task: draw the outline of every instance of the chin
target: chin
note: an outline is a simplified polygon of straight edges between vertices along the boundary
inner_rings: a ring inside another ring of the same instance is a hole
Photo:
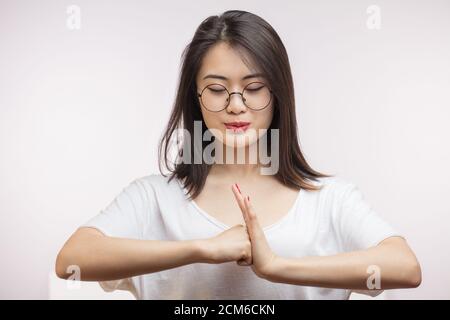
[[[223,132],[223,136],[225,139],[225,143],[223,140],[219,139],[220,141],[228,147],[235,148],[243,148],[253,144],[258,141],[258,137],[257,137],[253,134],[249,134],[246,132],[237,134],[233,133],[231,133]]]

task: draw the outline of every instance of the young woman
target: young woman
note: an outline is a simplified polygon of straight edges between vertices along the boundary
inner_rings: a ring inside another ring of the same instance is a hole
[[[260,17],[245,11],[228,11],[219,16],[211,16],[202,22],[183,54],[183,61],[176,99],[169,123],[160,145],[160,156],[170,175],[150,175],[134,180],[100,213],[79,228],[64,245],[57,257],[56,272],[60,278],[68,278],[67,268],[72,265],[80,267],[81,280],[98,281],[105,290],[129,289],[139,299],[347,299],[352,291],[375,295],[385,289],[415,287],[421,283],[420,265],[405,239],[375,212],[364,199],[360,190],[352,183],[314,171],[307,163],[300,150],[297,133],[293,82],[286,50],[275,30]],[[176,160],[169,166],[170,146],[177,129],[184,129]],[[253,146],[263,147],[262,141],[267,141],[269,159],[261,151],[251,158]],[[239,156],[242,162],[220,161]]]

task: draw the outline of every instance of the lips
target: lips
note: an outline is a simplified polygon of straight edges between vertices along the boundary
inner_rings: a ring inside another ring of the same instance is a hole
[[[227,129],[229,129],[233,131],[234,132],[245,132],[248,128],[250,126],[250,122],[244,122],[238,121],[240,122],[232,122],[224,123]]]

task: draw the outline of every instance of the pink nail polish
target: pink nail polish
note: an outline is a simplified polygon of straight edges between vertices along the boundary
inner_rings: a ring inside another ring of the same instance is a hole
[[[241,192],[241,191],[237,183],[235,183],[236,186],[239,192],[240,194]]]

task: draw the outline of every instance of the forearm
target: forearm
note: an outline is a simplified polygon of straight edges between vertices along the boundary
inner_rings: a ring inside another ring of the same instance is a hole
[[[101,235],[89,234],[85,234],[79,237],[74,241],[69,240],[59,254],[57,259],[56,268],[58,276],[62,278],[66,278],[71,275],[67,273],[67,267],[73,265],[77,266],[80,271],[80,280],[87,281],[102,281],[120,279],[138,275],[156,272],[198,262],[203,262],[203,255],[198,240],[176,241],[142,240],[128,239],[109,237]]]
[[[420,284],[421,278],[420,267],[414,255],[405,250],[399,250],[399,246],[386,244],[370,248],[366,250],[350,252],[329,256],[322,256],[295,258],[289,258],[277,257],[273,268],[265,278],[270,281],[307,286],[368,290],[369,289],[384,289],[416,287]],[[368,286],[368,279],[371,285],[378,283],[372,280],[379,276],[381,288]]]

